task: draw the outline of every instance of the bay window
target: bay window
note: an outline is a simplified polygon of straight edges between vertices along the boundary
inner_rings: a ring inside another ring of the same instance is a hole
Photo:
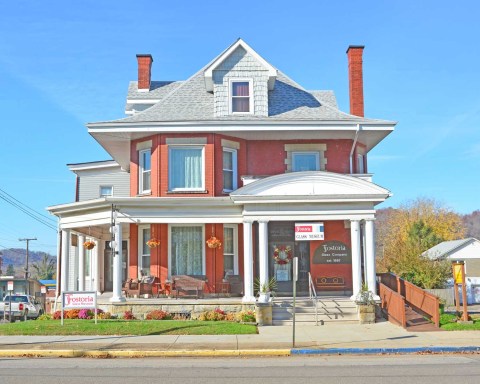
[[[149,193],[151,190],[151,149],[147,149],[139,151],[139,194]]]
[[[204,174],[204,146],[170,146],[169,149],[168,179],[169,191],[202,191],[205,189]]]

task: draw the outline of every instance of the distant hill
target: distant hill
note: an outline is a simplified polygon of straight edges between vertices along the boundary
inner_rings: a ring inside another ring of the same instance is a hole
[[[464,237],[473,237],[480,240],[480,210],[476,210],[470,214],[463,215],[462,218],[467,230],[466,236]]]
[[[2,259],[3,259],[1,268],[2,270],[2,274],[5,275],[8,267],[11,264],[15,268],[15,277],[24,277],[25,270],[26,254],[26,249],[14,248],[0,250],[2,251]],[[34,277],[35,271],[32,266],[35,263],[40,263],[45,253],[49,258],[54,260],[56,265],[56,257],[45,252],[35,251],[29,250],[29,272],[31,277]]]

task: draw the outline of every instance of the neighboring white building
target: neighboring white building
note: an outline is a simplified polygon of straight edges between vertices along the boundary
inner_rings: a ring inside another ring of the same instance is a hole
[[[447,259],[453,262],[458,261],[465,261],[465,270],[467,281],[467,299],[469,303],[480,303],[480,241],[475,238],[467,238],[463,239],[450,241],[445,241],[431,248],[423,253],[432,259]]]

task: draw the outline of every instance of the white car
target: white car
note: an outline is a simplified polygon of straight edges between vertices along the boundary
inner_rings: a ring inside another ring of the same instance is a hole
[[[3,300],[3,306],[2,310],[8,311],[8,307],[11,300],[12,305],[16,308],[20,303],[23,304],[24,313],[24,317],[28,319],[36,319],[43,314],[43,309],[40,303],[34,297],[29,295],[15,294],[10,297],[9,295],[5,296]]]

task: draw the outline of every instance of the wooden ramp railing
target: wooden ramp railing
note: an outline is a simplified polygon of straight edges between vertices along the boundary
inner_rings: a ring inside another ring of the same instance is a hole
[[[379,279],[379,291],[382,302],[382,310],[389,320],[391,319],[400,325],[406,328],[405,303],[417,312],[429,318],[434,323],[437,328],[439,327],[439,299],[438,297],[399,277],[390,273],[382,273],[377,275]]]

